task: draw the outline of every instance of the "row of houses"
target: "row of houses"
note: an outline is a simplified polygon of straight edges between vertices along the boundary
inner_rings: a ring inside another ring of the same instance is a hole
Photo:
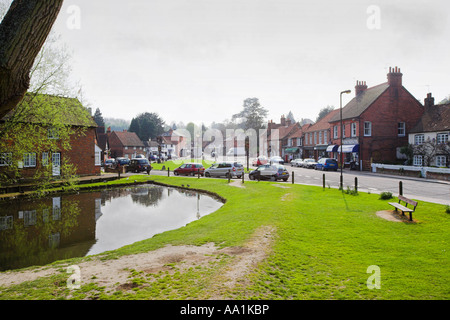
[[[341,109],[335,109],[316,123],[301,126],[296,123],[290,123],[282,117],[279,125],[269,121],[267,130],[278,129],[279,133],[280,155],[286,160],[297,158],[314,158],[329,157],[341,159],[341,154],[346,165],[361,169],[370,170],[371,163],[404,163],[407,159],[407,155],[404,150],[409,145],[412,149],[413,165],[429,165],[448,168],[449,162],[450,104],[435,105],[431,93],[427,95],[423,104],[414,97],[402,84],[402,74],[399,67],[390,68],[386,82],[369,88],[365,81],[357,81],[355,88],[355,96]],[[432,145],[425,149],[424,144]]]
[[[279,124],[270,120],[267,125],[268,144],[271,145],[275,136],[279,145],[279,155],[288,160],[299,158],[311,158],[332,157],[338,159],[342,157],[347,166],[370,170],[371,163],[397,163],[406,161],[405,147],[410,146],[410,155],[413,159],[413,164],[419,166],[429,166],[448,167],[450,162],[450,147],[449,143],[450,125],[450,104],[435,105],[433,96],[429,93],[422,104],[402,84],[402,74],[399,68],[390,68],[386,82],[369,88],[365,81],[357,81],[355,88],[355,96],[341,109],[334,110],[315,123],[302,125],[292,122],[282,116]],[[135,133],[125,131],[112,131],[96,125],[92,118],[82,123],[77,120],[74,114],[85,114],[88,110],[76,99],[45,95],[44,100],[53,107],[55,114],[66,124],[76,128],[84,128],[84,134],[68,137],[69,149],[59,148],[52,150],[35,150],[30,146],[19,155],[13,153],[8,147],[20,142],[11,137],[0,152],[0,174],[7,172],[15,161],[22,177],[32,177],[37,169],[51,165],[53,176],[61,176],[61,163],[66,160],[75,165],[77,175],[99,175],[102,162],[107,158],[125,157],[130,158],[142,155],[148,158],[151,154],[173,155],[181,157],[194,153],[201,155],[206,142],[197,153],[193,149],[191,140],[178,131],[169,130],[153,141],[141,141]],[[48,135],[41,139],[56,139],[53,128],[48,128]],[[9,114],[0,120],[0,127],[7,122]],[[39,123],[38,115],[28,121]],[[67,113],[68,109],[81,112]],[[274,129],[278,130],[277,135],[272,135]],[[229,145],[224,139],[223,146]]]

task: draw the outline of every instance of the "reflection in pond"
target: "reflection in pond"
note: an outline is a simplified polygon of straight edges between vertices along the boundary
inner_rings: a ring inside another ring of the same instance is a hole
[[[33,265],[43,265],[58,260],[95,254],[115,249],[134,242],[149,238],[158,233],[179,228],[205,215],[215,211],[223,204],[219,200],[193,191],[150,185],[142,185],[87,193],[58,195],[38,200],[13,200],[0,203],[0,271],[25,267]]]

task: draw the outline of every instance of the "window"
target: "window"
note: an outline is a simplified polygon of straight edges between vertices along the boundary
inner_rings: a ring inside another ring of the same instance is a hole
[[[371,122],[367,121],[365,122],[364,123],[364,136],[371,136],[372,134],[372,126]]]
[[[321,145],[322,145],[322,131],[319,131],[318,134],[319,136],[318,141],[319,139],[318,144]]]
[[[398,136],[405,136],[406,132],[406,126],[405,122],[399,122],[398,125]]]
[[[95,164],[96,166],[100,166],[101,164],[101,151],[95,151]]]
[[[9,166],[12,162],[12,153],[0,153],[0,166]]]
[[[443,144],[448,142],[449,141],[448,139],[449,133],[447,132],[445,133],[438,133],[437,136],[437,143],[439,144]]]
[[[309,133],[309,144],[312,145],[312,133]]]
[[[413,160],[413,165],[416,166],[422,166],[423,160],[423,156],[421,155],[414,155]]]
[[[23,157],[24,167],[36,167],[36,153],[24,153]]]
[[[346,136],[346,126],[347,125],[343,124],[342,129],[342,137],[345,138]]]
[[[439,167],[446,167],[446,156],[444,155],[439,155],[441,156],[436,156],[436,166]]]
[[[316,145],[318,140],[317,139],[317,132],[314,132],[314,145]]]
[[[424,143],[424,135],[422,134],[418,134],[414,136],[414,143],[415,145],[419,145]]]
[[[299,136],[297,139],[297,146],[302,146],[302,140]]]
[[[49,127],[51,128],[48,128],[48,138],[51,139],[59,139],[59,136],[58,129],[53,127]]]
[[[48,152],[43,152],[42,155],[42,165],[44,166],[48,166],[49,164],[49,156]]]
[[[357,130],[356,123],[351,123],[351,137],[356,137],[357,134]]]
[[[328,131],[323,131],[323,136],[324,144],[327,145],[328,143]]]
[[[334,126],[334,131],[333,135],[334,139],[337,139],[338,137],[338,126]]]
[[[288,140],[288,145],[290,148],[293,144],[293,140],[294,139],[290,138]]]

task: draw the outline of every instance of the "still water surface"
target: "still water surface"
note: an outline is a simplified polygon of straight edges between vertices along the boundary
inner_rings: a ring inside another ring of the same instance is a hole
[[[164,231],[176,229],[217,210],[224,204],[212,197],[194,191],[151,185],[144,185],[76,194],[55,195],[48,198],[37,200],[17,200],[0,203],[0,271],[25,267],[33,265],[43,265],[58,260],[95,254],[119,248],[125,245],[149,238]]]

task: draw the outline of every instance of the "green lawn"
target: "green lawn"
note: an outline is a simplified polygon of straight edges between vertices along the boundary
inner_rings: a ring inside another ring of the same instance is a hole
[[[258,227],[273,226],[276,231],[275,239],[270,256],[252,272],[246,285],[239,285],[227,291],[226,296],[236,299],[450,299],[450,258],[449,251],[450,229],[450,214],[446,213],[445,206],[420,201],[414,216],[416,223],[396,223],[376,217],[376,211],[391,209],[386,200],[379,200],[379,195],[362,193],[350,195],[335,189],[279,183],[245,181],[245,189],[229,186],[226,179],[217,179],[152,176],[138,175],[127,181],[151,179],[157,182],[178,186],[185,185],[214,192],[228,200],[221,209],[182,228],[157,235],[151,238],[111,252],[104,258],[116,258],[121,255],[143,252],[162,247],[167,244],[178,245],[184,244],[201,245],[211,241],[223,247],[243,245]],[[211,293],[209,288],[217,284],[217,275],[229,264],[234,263],[230,257],[224,256],[208,268],[195,268],[172,274],[144,274],[136,272],[131,279],[136,285],[132,293],[116,292],[110,295],[100,287],[85,287],[72,294],[72,298],[123,299],[207,299]],[[5,289],[0,288],[0,299],[22,298],[31,299],[50,299],[67,297],[69,291],[65,287],[66,274],[62,268],[61,275]],[[367,273],[368,266],[377,265],[380,271],[380,289],[369,289],[366,284],[371,273]],[[290,188],[280,188],[275,185],[282,185]]]

